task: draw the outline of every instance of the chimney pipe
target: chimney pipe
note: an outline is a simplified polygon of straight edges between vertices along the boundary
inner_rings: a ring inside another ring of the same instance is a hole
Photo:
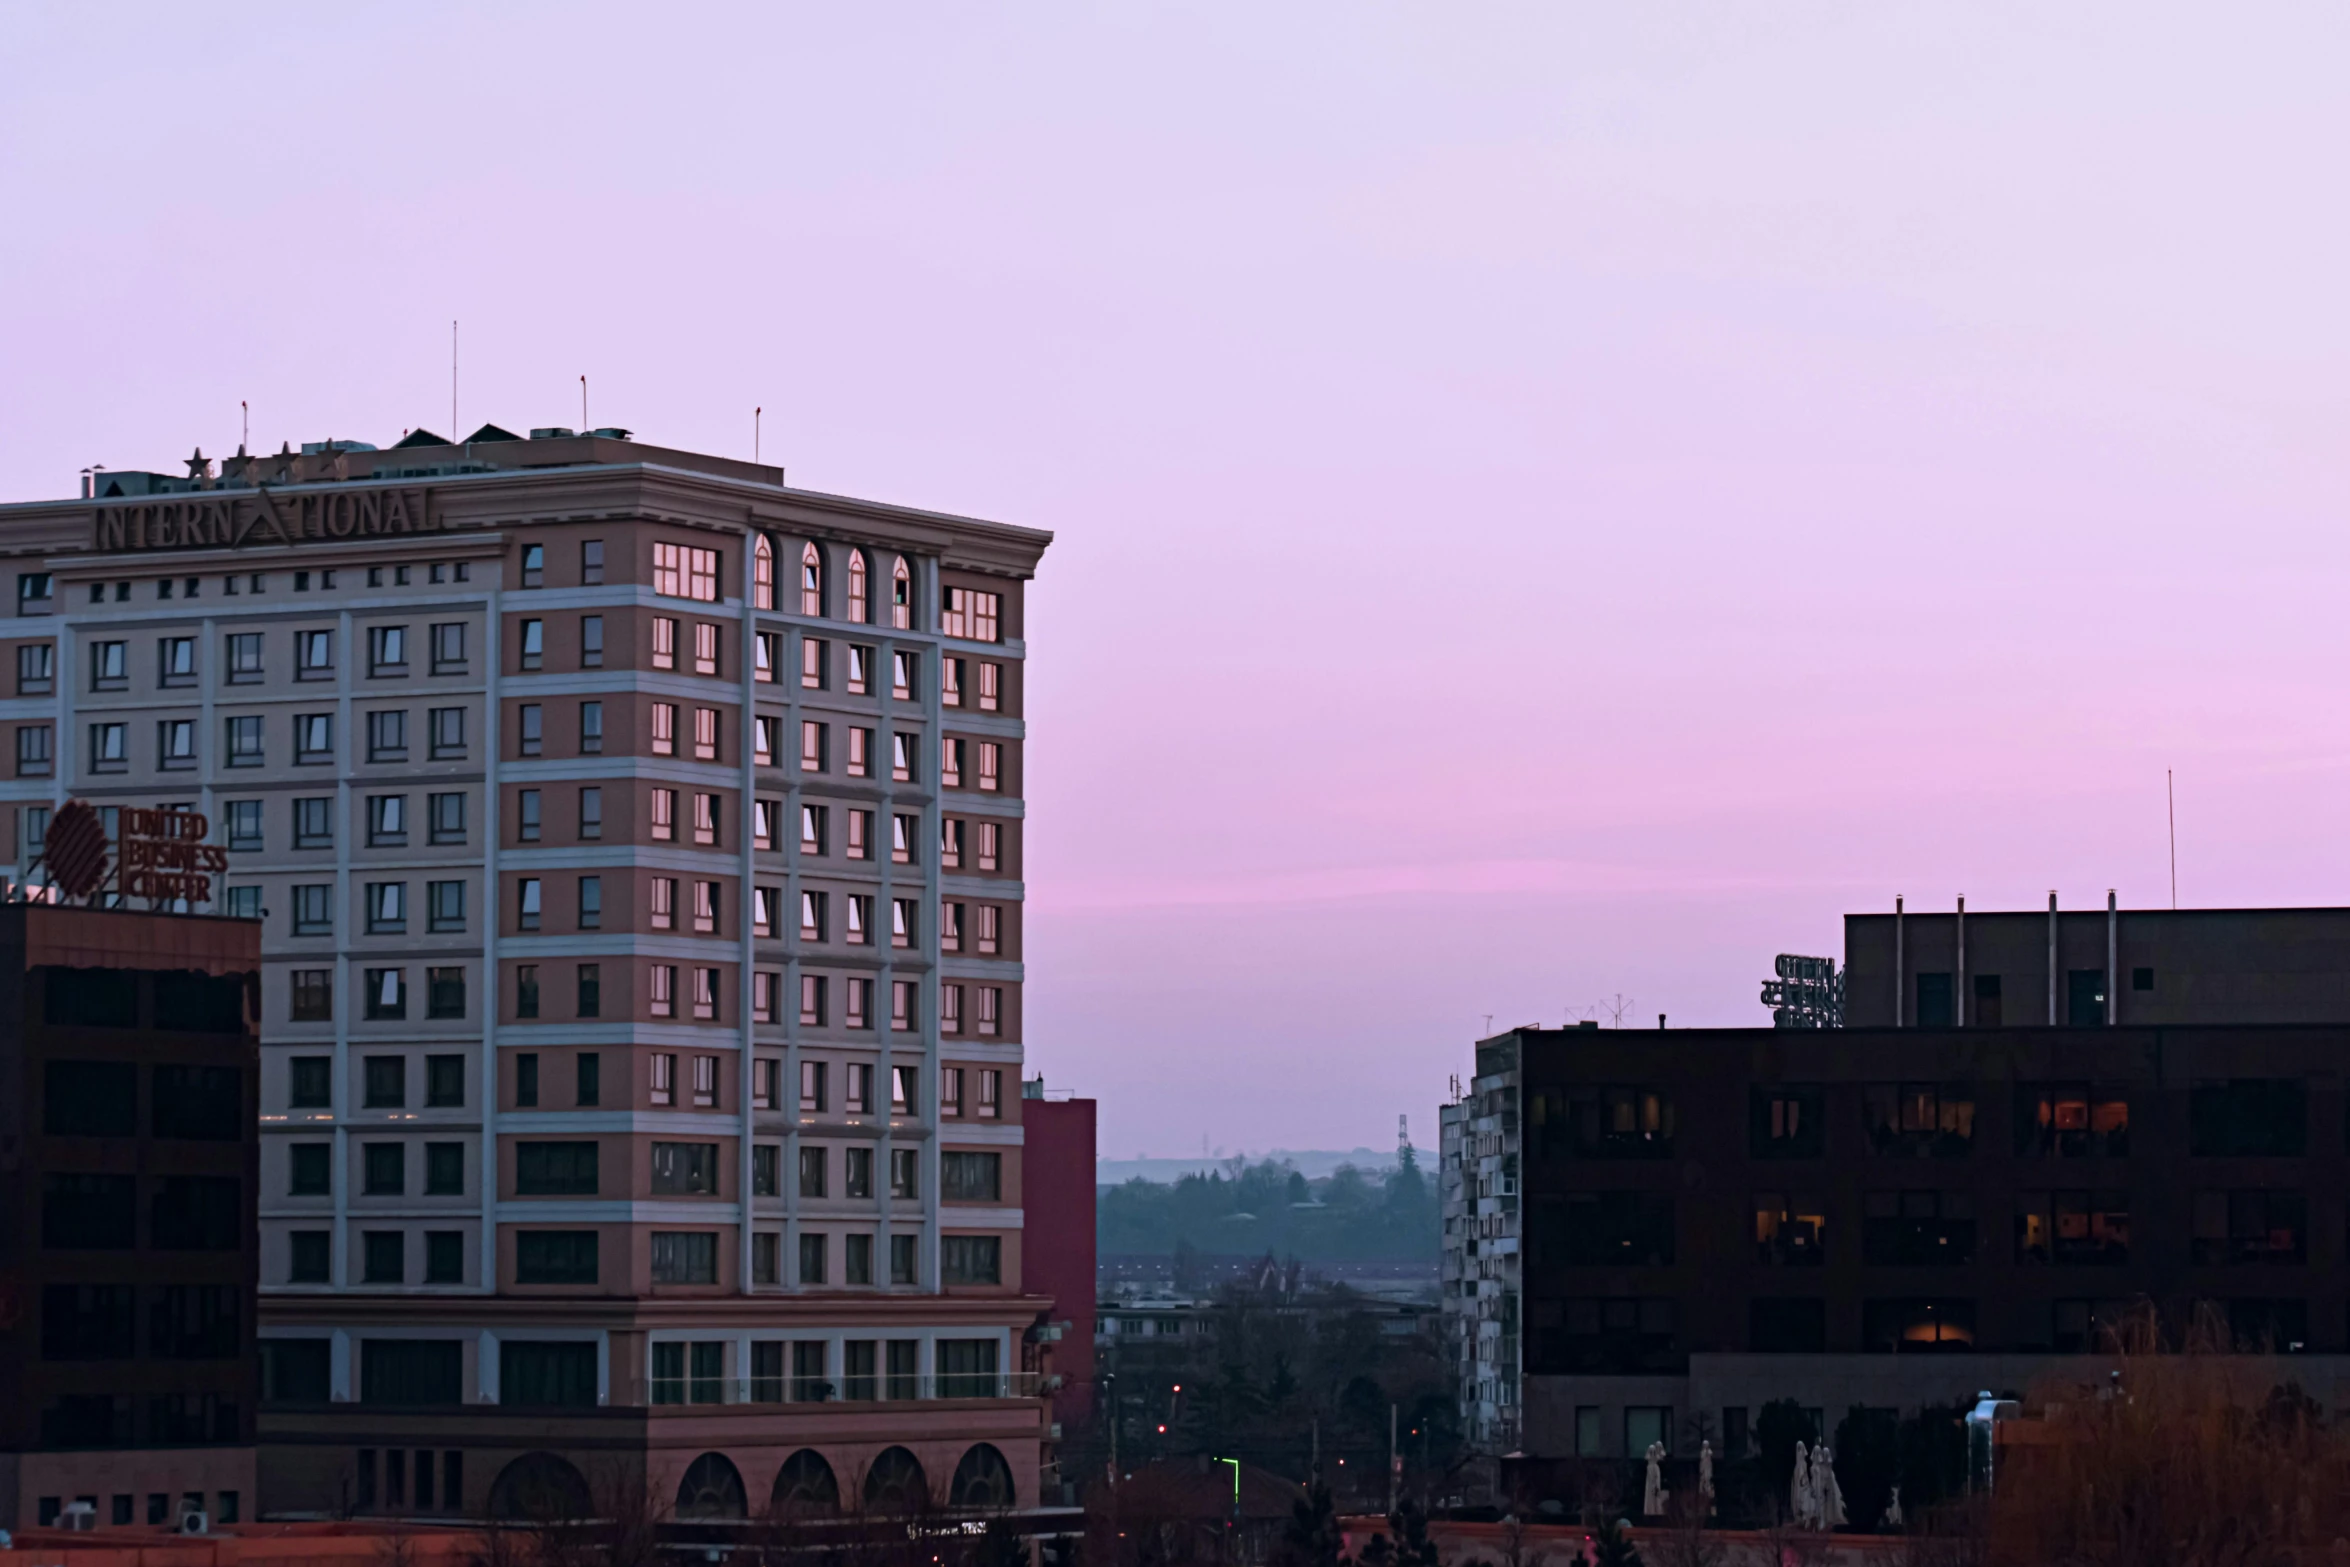
[[[1906,979],[1904,944],[1904,899],[1898,894],[1896,898],[1894,931],[1895,949],[1894,979],[1895,987],[1893,1026],[1898,1029],[1904,1026]]]
[[[2048,1024],[2053,1027],[2059,1023],[2059,987],[2058,896],[2056,890],[2050,890],[2048,908]]]

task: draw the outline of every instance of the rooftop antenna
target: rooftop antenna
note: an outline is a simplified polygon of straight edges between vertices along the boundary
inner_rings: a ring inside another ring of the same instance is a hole
[[[2166,769],[2166,799],[2168,808],[2171,894],[2173,911],[2177,910],[2176,843],[2175,814],[2175,783],[2173,769]]]
[[[452,318],[451,329],[451,438],[455,439],[458,426],[458,321]]]
[[[1633,999],[1624,997],[1619,993],[1610,1001],[1603,1001],[1598,1004],[1599,1009],[1609,1013],[1614,1027],[1621,1029],[1623,1016],[1631,1010],[1635,1003]]]
[[[241,434],[239,452],[244,452],[249,444],[249,403],[245,400],[240,400],[241,420]]]
[[[1485,1035],[1489,1037],[1492,1032],[1491,1025],[1494,1014],[1484,1014],[1485,1031]]]
[[[582,404],[581,427],[581,434],[586,434],[588,430],[588,397],[587,378],[583,373],[580,378]]]

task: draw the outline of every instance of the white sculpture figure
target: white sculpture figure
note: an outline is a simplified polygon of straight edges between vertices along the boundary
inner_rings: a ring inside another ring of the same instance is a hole
[[[1824,1441],[1815,1450],[1813,1474],[1819,1495],[1818,1527],[1824,1531],[1846,1525],[1848,1520],[1840,1488],[1833,1466],[1833,1456]]]
[[[1882,1526],[1886,1531],[1905,1529],[1905,1521],[1902,1510],[1900,1485],[1896,1484],[1891,1487],[1890,1499],[1882,1519]]]
[[[1809,1524],[1816,1511],[1816,1496],[1813,1490],[1806,1445],[1799,1441],[1795,1448],[1790,1490],[1790,1510],[1793,1520],[1800,1526]]]
[[[1666,1501],[1669,1495],[1662,1482],[1661,1463],[1667,1452],[1662,1441],[1653,1441],[1645,1451],[1646,1469],[1643,1510],[1645,1516],[1659,1516],[1664,1513]]]
[[[1698,1474],[1698,1483],[1700,1502],[1704,1515],[1709,1516],[1715,1511],[1715,1493],[1713,1477],[1714,1454],[1709,1440],[1701,1441]]]

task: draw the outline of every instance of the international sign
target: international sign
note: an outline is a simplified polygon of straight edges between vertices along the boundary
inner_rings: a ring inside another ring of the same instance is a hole
[[[311,541],[387,537],[444,531],[444,524],[429,487],[352,486],[348,488],[308,489],[282,494],[266,489],[203,492],[99,505],[92,515],[92,548],[99,552],[120,553],[166,550],[239,548],[248,545],[292,545]]]

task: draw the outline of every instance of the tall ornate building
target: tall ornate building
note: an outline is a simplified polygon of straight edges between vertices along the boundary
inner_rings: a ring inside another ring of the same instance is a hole
[[[1038,1303],[1021,1292],[1021,1066],[1024,592],[1048,533],[787,488],[780,469],[645,446],[616,431],[484,429],[461,443],[420,432],[387,451],[336,441],[178,476],[97,471],[78,500],[0,506],[17,614],[2,664],[14,876],[32,880],[48,815],[70,797],[102,808],[183,803],[207,813],[231,864],[209,909],[262,920],[260,1505],[269,1512],[529,1510],[584,1501],[601,1484],[643,1484],[690,1516],[737,1516],[780,1504],[1034,1504],[1048,1425],[1035,1382]]]

